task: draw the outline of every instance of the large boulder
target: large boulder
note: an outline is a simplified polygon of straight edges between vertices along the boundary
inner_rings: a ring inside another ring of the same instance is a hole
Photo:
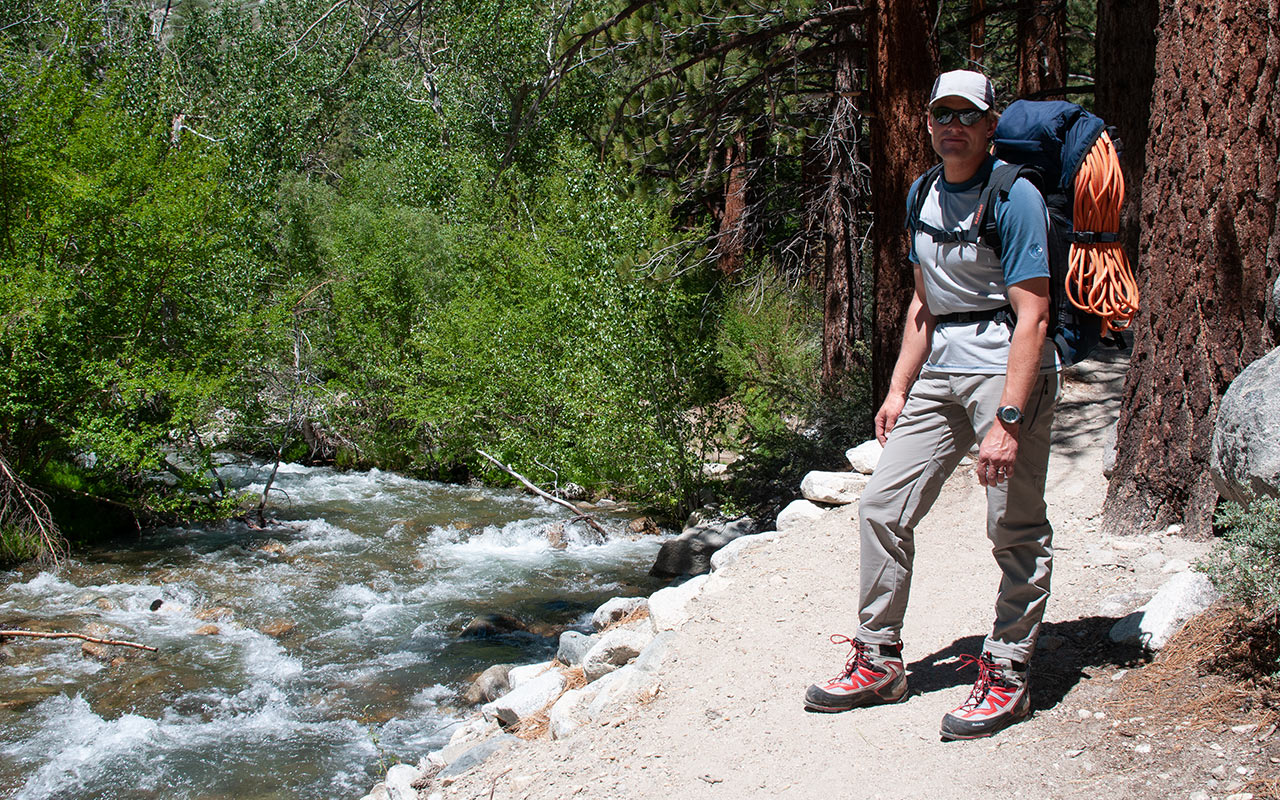
[[[547,706],[561,694],[566,684],[565,676],[558,670],[550,670],[527,682],[500,698],[480,707],[485,719],[495,719],[505,726],[514,725],[522,718],[538,712]]]
[[[635,659],[654,638],[655,634],[650,625],[646,624],[635,628],[616,628],[601,635],[600,639],[584,657],[582,663],[585,676],[588,681],[594,681],[606,674],[613,671]]]
[[[869,480],[868,476],[858,472],[839,472],[811,471],[802,479],[801,492],[804,498],[810,501],[829,504],[842,505],[853,503],[859,499]]]
[[[584,656],[598,640],[598,636],[590,636],[577,631],[565,631],[560,637],[556,656],[556,660],[567,666],[576,666],[581,664]]]
[[[803,527],[817,521],[824,516],[824,510],[820,507],[805,499],[797,499],[784,508],[778,515],[775,524],[776,531],[784,533],[789,530]]]
[[[510,690],[509,677],[510,664],[496,664],[484,670],[464,693],[463,698],[464,702],[469,705],[477,705],[495,700]]]
[[[648,602],[647,598],[641,597],[614,597],[607,601],[596,609],[592,616],[592,625],[595,630],[599,631],[643,608],[647,608]]]
[[[1219,595],[1210,582],[1203,574],[1193,572],[1182,572],[1176,574],[1165,583],[1152,599],[1136,611],[1118,621],[1110,630],[1110,637],[1113,641],[1137,644],[1154,651],[1163,648],[1168,641],[1190,619],[1210,606]]]
[[[1276,349],[1250,364],[1232,381],[1222,399],[1215,424],[1211,447],[1210,470],[1219,495],[1243,504],[1253,497],[1280,497],[1280,347]]]
[[[880,456],[883,451],[883,447],[877,440],[872,439],[846,451],[846,457],[853,469],[857,472],[868,475],[873,472]]]
[[[742,517],[734,520],[714,519],[699,521],[687,528],[677,537],[663,542],[649,574],[656,577],[674,577],[682,575],[698,575],[710,572],[710,558],[717,550],[737,538],[754,532],[755,522],[749,517]]]
[[[741,537],[715,553],[711,560],[711,564],[713,572],[721,570],[738,560],[744,552],[767,543],[769,540],[765,533]]]

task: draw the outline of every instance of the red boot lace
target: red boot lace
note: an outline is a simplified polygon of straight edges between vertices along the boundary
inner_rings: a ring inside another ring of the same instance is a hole
[[[851,675],[862,665],[874,669],[866,654],[867,650],[866,644],[857,639],[838,634],[832,634],[829,638],[832,644],[849,644],[851,648],[845,664],[844,672],[836,679],[844,679]]]
[[[982,703],[993,686],[997,683],[1003,683],[1005,679],[1003,668],[992,661],[984,652],[980,658],[965,654],[960,656],[961,663],[957,670],[976,664],[979,669],[979,676],[977,681],[974,685],[968,698],[961,708],[971,709],[977,707]]]

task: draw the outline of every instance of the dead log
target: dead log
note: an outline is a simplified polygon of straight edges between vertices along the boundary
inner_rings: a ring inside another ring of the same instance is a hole
[[[541,489],[510,467],[479,448],[475,451],[508,474],[515,478],[531,491],[541,497],[564,507],[575,514],[574,521],[583,520],[603,536],[607,535],[605,529],[589,515],[584,513],[570,502],[555,496]]]
[[[16,630],[0,630],[0,639],[11,637],[23,637],[53,639],[64,638],[73,638],[95,643],[107,645],[130,647],[152,652],[158,652],[157,648],[129,641],[105,639],[72,632],[39,632]]]

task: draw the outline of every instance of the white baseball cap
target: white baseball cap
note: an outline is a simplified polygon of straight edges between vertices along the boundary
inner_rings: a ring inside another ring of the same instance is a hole
[[[994,91],[990,81],[984,74],[967,70],[954,70],[939,75],[933,86],[929,102],[930,108],[940,99],[947,97],[958,97],[971,101],[979,110],[987,111],[994,105]]]

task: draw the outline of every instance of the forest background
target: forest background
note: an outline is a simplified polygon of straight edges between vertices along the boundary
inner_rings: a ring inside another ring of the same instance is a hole
[[[1277,276],[1277,53],[1273,3],[1041,2],[701,2],[477,0],[57,0],[3,0],[0,36],[0,559],[57,553],[59,530],[75,539],[161,521],[240,514],[247,508],[215,475],[219,451],[353,468],[376,467],[447,480],[506,480],[475,451],[482,448],[535,480],[628,498],[675,519],[705,500],[764,516],[790,498],[805,470],[838,465],[843,449],[865,438],[895,356],[910,286],[901,223],[908,182],[932,163],[922,111],[938,70],[976,65],[993,75],[1002,105],[1017,96],[1080,101],[1120,128],[1130,189],[1126,235],[1144,293],[1106,514],[1116,530],[1186,522],[1190,532],[1207,530],[1216,498],[1204,468],[1214,412],[1229,380],[1278,340],[1271,286]],[[726,482],[708,479],[703,464],[740,454]]]

